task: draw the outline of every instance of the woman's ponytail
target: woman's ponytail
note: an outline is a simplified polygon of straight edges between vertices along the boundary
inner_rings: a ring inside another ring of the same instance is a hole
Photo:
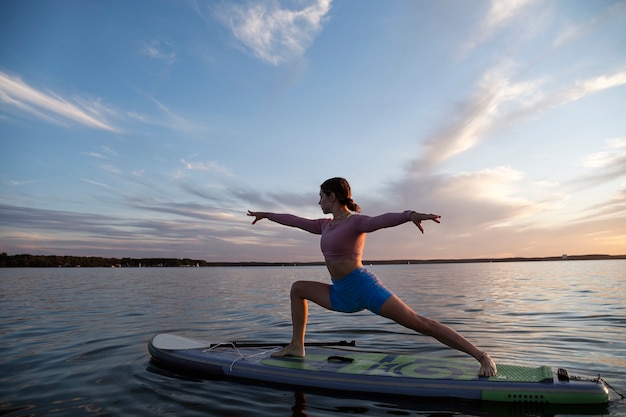
[[[349,197],[349,198],[346,199],[346,203],[345,204],[350,211],[357,212],[361,212],[361,210],[360,206],[353,201],[353,199]]]

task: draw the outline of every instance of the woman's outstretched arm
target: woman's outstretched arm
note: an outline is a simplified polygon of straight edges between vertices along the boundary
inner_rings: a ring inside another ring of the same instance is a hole
[[[398,212],[387,213],[375,216],[371,216],[361,215],[357,217],[358,227],[359,231],[366,233],[372,232],[384,228],[394,227],[410,221],[414,223],[423,234],[424,230],[421,223],[424,220],[431,220],[440,223],[440,216],[435,214],[424,214],[409,210]]]
[[[312,220],[289,214],[282,214],[263,212],[255,212],[248,210],[247,216],[256,217],[252,224],[256,224],[259,220],[268,219],[274,222],[287,226],[294,227],[316,234],[321,234],[323,224],[330,221],[330,219],[318,219]]]

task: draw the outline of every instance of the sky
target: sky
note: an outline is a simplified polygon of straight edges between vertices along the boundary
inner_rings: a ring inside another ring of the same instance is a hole
[[[490,258],[626,253],[626,1],[515,0],[503,1],[324,0],[258,1],[146,0],[40,1],[5,0],[0,3],[0,252],[11,254],[188,258],[212,261],[322,261],[318,236],[264,220],[252,226],[246,210],[290,213],[309,218],[325,217],[318,204],[320,184],[329,177],[345,176],[364,215],[411,210],[442,215],[441,224],[426,222],[423,236],[412,223],[370,233],[365,249],[364,260]]]

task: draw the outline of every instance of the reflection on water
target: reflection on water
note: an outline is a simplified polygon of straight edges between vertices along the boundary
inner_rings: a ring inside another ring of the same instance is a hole
[[[560,414],[583,415],[602,415],[609,412],[607,405],[576,406],[553,406],[549,404],[531,403],[483,403],[467,401],[463,402],[459,401],[452,405],[447,400],[428,400],[420,399],[416,400],[396,399],[391,403],[388,398],[376,401],[372,399],[364,400],[362,404],[353,399],[349,400],[338,398],[334,400],[335,404],[345,404],[331,406],[324,408],[316,406],[307,411],[307,394],[299,393],[294,393],[294,404],[292,408],[292,417],[307,417],[319,414],[320,410],[326,411],[330,415],[361,414],[366,415],[394,415],[398,416],[419,415],[427,417],[452,417],[456,415],[489,416],[555,415]],[[315,404],[319,403],[319,398],[312,396],[311,403]]]
[[[16,416],[43,415],[178,415],[336,416],[345,414],[390,415],[446,415],[549,414],[551,410],[489,410],[486,405],[450,404],[446,402],[346,398],[320,393],[302,393],[223,380],[204,380],[168,373],[149,363],[146,345],[153,333],[174,332],[211,341],[240,340],[288,341],[291,331],[288,293],[291,283],[299,279],[329,280],[324,267],[257,268],[101,269],[0,269],[0,297],[2,319],[0,327],[0,414]],[[626,261],[543,262],[376,266],[370,267],[396,293],[420,313],[450,325],[490,352],[496,361],[529,365],[537,363],[568,368],[572,372],[594,376],[601,373],[618,391],[626,392],[626,284]],[[355,340],[361,348],[463,358],[467,357],[368,312],[339,314],[311,305],[307,338],[311,341]],[[610,404],[608,411],[613,415],[626,414],[626,406],[620,401]],[[585,411],[599,415],[606,412],[597,409]]]

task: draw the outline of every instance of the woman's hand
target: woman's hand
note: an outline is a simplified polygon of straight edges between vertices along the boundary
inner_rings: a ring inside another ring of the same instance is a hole
[[[440,215],[432,214],[424,214],[413,211],[410,216],[411,221],[416,225],[421,232],[422,233],[424,233],[424,230],[421,224],[422,220],[431,220],[437,223],[441,223],[439,219],[442,217]]]
[[[267,218],[267,213],[263,212],[253,212],[249,210],[248,211],[247,215],[255,217],[255,219],[252,223],[253,225],[257,223],[256,222],[262,219]]]

